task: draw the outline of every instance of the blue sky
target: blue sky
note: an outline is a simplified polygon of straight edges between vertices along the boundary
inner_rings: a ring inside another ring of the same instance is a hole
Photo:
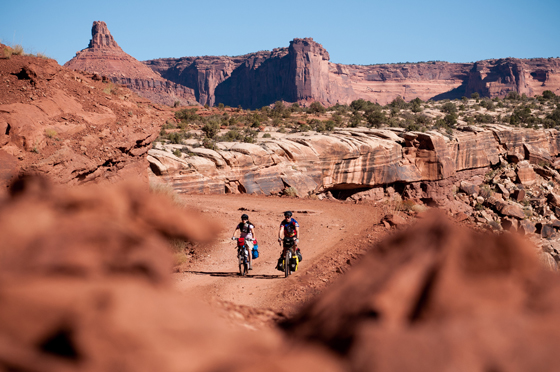
[[[237,55],[288,46],[291,39],[298,37],[312,37],[330,52],[331,62],[349,64],[372,64],[440,60],[452,62],[470,62],[484,59],[510,57],[524,58],[560,56],[560,0],[487,0],[455,1],[451,0],[421,1],[406,0],[378,1],[323,1],[289,0],[270,2],[251,0],[178,1],[164,0],[156,1],[140,0],[136,1],[26,0],[1,0],[0,40],[8,45],[20,44],[29,52],[46,54],[62,64],[72,58],[76,52],[86,47],[91,37],[91,27],[94,20],[105,21],[115,39],[125,52],[140,60],[171,57],[210,55]]]

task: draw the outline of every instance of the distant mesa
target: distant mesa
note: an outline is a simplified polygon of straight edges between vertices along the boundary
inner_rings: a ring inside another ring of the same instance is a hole
[[[185,86],[177,84],[163,78],[157,73],[123,51],[111,35],[105,22],[95,21],[92,28],[92,37],[87,48],[77,52],[75,57],[63,65],[71,69],[99,74],[106,77],[114,83],[122,84],[144,97],[158,103],[172,105],[175,101],[179,101],[183,104],[196,104],[193,90]]]
[[[201,104],[216,105],[220,103],[234,107],[257,108],[279,101],[306,103],[318,101],[325,105],[347,104],[359,98],[382,104],[389,103],[398,96],[408,101],[418,97],[423,100],[455,99],[475,93],[488,97],[504,97],[512,91],[532,97],[548,89],[560,95],[560,58],[519,59],[511,58],[464,63],[431,62],[361,66],[332,63],[328,52],[318,43],[311,38],[296,38],[286,47],[231,57],[220,56],[187,57],[158,59],[140,62],[123,52],[111,35],[104,22],[94,22],[90,44],[64,65],[71,68],[99,73],[109,77],[112,81],[126,85],[143,96],[159,102],[175,102],[168,97],[180,97],[182,101],[195,101]]]

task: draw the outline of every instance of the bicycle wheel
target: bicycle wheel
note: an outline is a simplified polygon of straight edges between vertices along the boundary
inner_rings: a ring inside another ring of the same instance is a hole
[[[291,254],[290,250],[287,250],[285,255],[284,264],[285,277],[287,277],[291,274],[290,265]]]

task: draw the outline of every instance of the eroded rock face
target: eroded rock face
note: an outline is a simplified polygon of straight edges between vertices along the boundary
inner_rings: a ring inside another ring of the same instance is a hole
[[[549,341],[560,338],[560,326],[556,319],[560,313],[560,281],[557,276],[546,272],[540,267],[535,248],[511,234],[480,234],[466,228],[460,228],[441,216],[431,216],[408,230],[386,240],[373,249],[335,285],[327,290],[303,309],[295,318],[284,323],[284,328],[295,337],[320,344],[329,348],[345,358],[353,371],[418,371],[451,370],[485,371],[490,369],[518,371],[535,369],[549,371],[555,370],[556,346]]]
[[[433,62],[410,64],[361,66],[336,64],[329,61],[329,54],[322,46],[311,38],[297,39],[291,41],[288,48],[279,48],[269,52],[261,52],[233,57],[187,57],[150,60],[144,63],[167,79],[193,89],[199,103],[212,105],[222,103],[234,107],[259,108],[279,100],[290,102],[307,102],[318,101],[326,105],[345,104],[360,98],[383,104],[389,103],[398,96],[409,101],[417,97],[423,100],[436,99],[456,99],[477,92],[482,96],[503,98],[511,91],[533,96],[547,90],[560,94],[560,62],[557,58],[522,60],[513,58],[466,63]]]
[[[123,51],[111,35],[105,22],[95,21],[92,28],[92,38],[87,48],[77,52],[75,57],[63,65],[71,69],[93,73],[109,78],[112,82],[124,85],[154,102],[171,105],[176,101],[186,104],[196,103],[192,89],[185,86],[174,83],[163,78],[158,74]]]
[[[5,85],[0,94],[0,186],[2,190],[20,172],[32,171],[47,174],[56,182],[74,184],[103,179],[114,180],[133,175],[147,177],[145,158],[152,141],[157,137],[162,124],[173,116],[172,112],[154,109],[151,101],[137,96],[129,90],[100,81],[96,75],[79,73],[59,66],[54,60],[25,56],[14,56],[9,59],[0,59],[0,77]],[[111,43],[105,36],[105,43]]]
[[[507,149],[522,148],[524,143],[530,143],[548,157],[558,156],[558,134],[557,130],[540,131],[521,129],[514,130],[498,125],[489,125],[487,129],[477,131],[455,132],[451,139],[437,132],[414,132],[414,142],[405,140],[408,134],[387,130],[349,129],[338,131],[331,135],[289,136],[281,140],[269,140],[259,144],[219,143],[219,150],[189,149],[194,155],[179,158],[167,151],[150,150],[148,158],[153,173],[169,182],[180,192],[197,193],[221,193],[232,192],[230,184],[234,183],[241,192],[265,194],[279,193],[287,186],[293,186],[303,195],[313,192],[317,193],[326,190],[363,189],[402,183],[412,185],[405,190],[409,197],[417,199],[451,199],[452,185],[460,182],[463,175],[473,175],[479,169],[483,176],[488,167],[495,165],[507,154]],[[521,161],[518,171],[525,182],[530,182],[530,174],[536,176],[529,161]]]

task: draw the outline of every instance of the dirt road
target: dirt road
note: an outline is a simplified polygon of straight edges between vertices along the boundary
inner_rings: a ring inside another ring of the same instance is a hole
[[[325,271],[334,271],[333,262],[347,261],[347,256],[355,256],[354,252],[363,248],[364,244],[377,240],[378,235],[385,233],[377,225],[381,216],[380,208],[372,205],[359,205],[333,201],[241,195],[183,195],[186,205],[200,210],[212,220],[218,222],[224,228],[204,256],[182,272],[175,274],[177,286],[181,292],[211,301],[219,300],[257,308],[265,308],[290,314],[306,296],[284,295],[288,292],[312,293],[308,289],[324,286],[329,279]],[[300,246],[304,256],[299,271],[287,279],[275,267],[280,251],[277,234],[285,210],[293,211],[293,216],[300,224]],[[255,234],[259,245],[260,257],[254,261],[253,269],[246,278],[238,276],[235,242],[230,239],[242,213],[247,213],[256,227]]]

